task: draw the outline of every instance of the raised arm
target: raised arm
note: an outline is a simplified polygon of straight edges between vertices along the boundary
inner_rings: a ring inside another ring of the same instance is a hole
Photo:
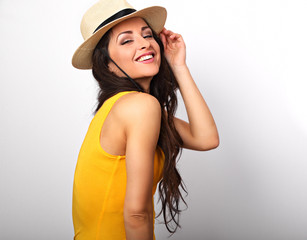
[[[122,107],[124,119],[123,118],[127,142],[126,145],[126,166],[127,178],[126,193],[124,207],[124,219],[126,235],[127,240],[153,240],[153,213],[152,192],[153,182],[154,156],[160,131],[161,113],[161,109],[158,101],[150,95],[142,93],[131,93],[125,100]]]
[[[184,144],[183,147],[196,150],[201,150],[203,151],[215,148],[219,145],[219,137],[215,122],[211,113],[205,101],[195,83],[186,64],[186,51],[185,44],[181,35],[177,34],[165,29],[160,33],[160,37],[163,43],[164,47],[165,56],[173,71],[179,85],[180,92],[183,98],[189,121],[189,123],[186,122],[177,118],[174,119],[175,126],[182,139]]]

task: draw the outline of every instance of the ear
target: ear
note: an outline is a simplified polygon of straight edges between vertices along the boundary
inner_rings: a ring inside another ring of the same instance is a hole
[[[120,77],[124,77],[124,75],[111,60],[108,64],[109,71]]]

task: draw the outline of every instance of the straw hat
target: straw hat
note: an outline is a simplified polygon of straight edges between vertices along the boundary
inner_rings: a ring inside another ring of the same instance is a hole
[[[75,52],[72,59],[72,64],[75,68],[82,69],[92,69],[92,57],[93,51],[101,38],[107,31],[117,24],[127,19],[134,17],[140,17],[144,19],[156,33],[160,33],[164,26],[166,19],[166,9],[158,6],[150,7],[137,11],[128,3],[124,0],[100,0],[87,11],[84,15],[81,22],[81,32],[84,39],[85,40]]]

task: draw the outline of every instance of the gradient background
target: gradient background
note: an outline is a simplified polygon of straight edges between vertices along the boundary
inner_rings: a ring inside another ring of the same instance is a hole
[[[184,1],[172,0],[158,1],[131,0],[130,3],[138,9],[146,6],[161,5],[168,9],[167,28],[182,34],[186,42],[188,65],[215,118],[220,136],[220,145],[218,149],[207,152],[199,152],[184,150],[179,163],[180,171],[189,191],[187,201],[190,208],[182,213],[181,222],[182,228],[169,239],[180,240],[307,240],[307,82],[307,44],[307,2],[303,0],[220,0]],[[34,0],[0,0],[0,42],[1,46],[0,65],[0,105],[1,109],[0,132],[0,239],[6,240],[17,239],[73,239],[71,212],[71,203],[73,176],[78,153],[95,107],[97,88],[90,71],[76,70],[71,65],[72,54],[82,41],[79,26],[83,13],[96,1],[88,0],[54,0],[50,1]],[[156,227],[157,240],[167,239],[168,234],[164,226],[159,223]],[[177,115],[186,119],[185,111],[181,100]]]

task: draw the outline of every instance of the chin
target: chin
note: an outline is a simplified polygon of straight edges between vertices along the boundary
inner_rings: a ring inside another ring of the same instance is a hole
[[[146,78],[155,76],[159,71],[159,68],[155,68],[153,69],[148,69],[147,71],[143,71],[137,78]]]
[[[144,79],[145,80],[151,79],[157,74],[147,74],[149,75],[144,75],[133,78],[134,79],[140,79],[140,80]]]
[[[127,71],[126,71],[129,76],[134,79],[151,78],[156,75],[159,71],[160,70],[160,66],[157,64],[145,64],[141,65],[137,64],[139,65],[130,66],[128,67]]]

